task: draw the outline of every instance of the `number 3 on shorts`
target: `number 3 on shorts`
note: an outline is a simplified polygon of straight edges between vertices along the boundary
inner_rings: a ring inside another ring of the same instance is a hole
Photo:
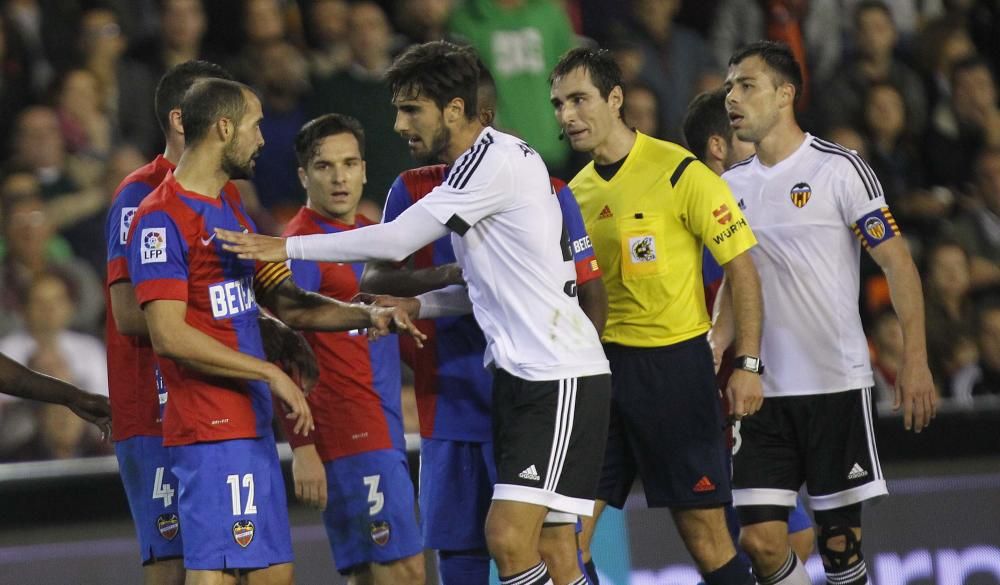
[[[363,482],[368,488],[369,515],[373,516],[379,513],[384,508],[384,494],[379,491],[379,487],[381,476],[377,475],[363,476]]]
[[[152,498],[155,499],[163,499],[163,506],[166,508],[170,506],[175,493],[174,490],[169,483],[163,483],[164,467],[157,467],[155,474]]]

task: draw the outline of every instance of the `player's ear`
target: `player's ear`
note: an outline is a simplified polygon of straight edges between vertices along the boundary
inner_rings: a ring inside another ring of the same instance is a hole
[[[304,189],[307,189],[307,178],[305,169],[301,167],[298,167],[297,172],[300,183]]]
[[[728,148],[725,140],[721,136],[713,135],[709,137],[707,147],[708,153],[712,158],[723,162],[726,158]]]
[[[228,142],[230,138],[235,132],[235,128],[231,120],[228,118],[223,117],[218,120],[215,125],[219,138],[224,142]]]
[[[622,111],[624,100],[624,93],[623,89],[620,85],[616,85],[609,93],[607,101],[612,110],[615,110],[619,112],[619,116],[622,117]]]
[[[779,87],[779,95],[781,96],[782,106],[794,106],[795,91],[795,87],[792,83],[784,82]]]
[[[465,103],[463,99],[459,97],[454,97],[445,107],[445,120],[449,123],[454,123],[456,122],[465,115]]]
[[[171,130],[180,135],[183,136],[184,132],[182,120],[182,114],[180,108],[174,108],[169,111],[168,116],[168,123]]]

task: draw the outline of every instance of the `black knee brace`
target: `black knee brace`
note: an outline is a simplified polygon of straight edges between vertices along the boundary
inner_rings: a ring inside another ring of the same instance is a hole
[[[842,573],[864,562],[861,548],[861,539],[855,535],[853,528],[859,528],[861,524],[861,503],[836,509],[814,512],[815,520],[819,526],[818,545],[818,550],[822,557],[828,573]],[[830,540],[841,536],[845,539],[845,547],[842,551],[831,549],[829,544]]]

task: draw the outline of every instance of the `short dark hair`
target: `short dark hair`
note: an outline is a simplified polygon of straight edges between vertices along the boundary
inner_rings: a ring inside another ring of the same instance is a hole
[[[778,74],[784,82],[791,83],[795,90],[794,102],[798,103],[803,91],[803,79],[801,67],[788,45],[782,42],[764,40],[755,42],[745,45],[738,49],[731,57],[728,64],[731,67],[737,65],[749,57],[758,56],[766,63],[768,67]]]
[[[990,64],[985,58],[977,54],[972,54],[961,59],[954,63],[950,72],[950,80],[953,87],[958,75],[972,70],[982,68],[989,72],[995,83],[996,81],[994,73]]]
[[[624,85],[622,71],[609,50],[605,49],[595,50],[581,47],[569,50],[562,56],[552,71],[549,78],[550,85],[558,78],[566,75],[579,68],[585,69],[589,75],[591,81],[598,90],[602,98],[607,100],[611,92],[616,86],[621,87],[624,93]]]
[[[854,7],[852,22],[856,28],[859,24],[862,13],[872,10],[877,10],[883,12],[892,22],[892,11],[888,4],[883,0],[862,0]]]
[[[213,78],[204,78],[194,82],[182,98],[180,106],[182,113],[182,124],[187,145],[196,144],[204,138],[212,126],[221,118],[229,118],[237,125],[245,113],[247,105],[244,91],[252,91],[249,87],[236,81]]]
[[[362,159],[365,155],[365,136],[363,127],[357,119],[347,115],[336,113],[330,113],[314,118],[303,125],[295,137],[295,150],[299,166],[305,168],[316,155],[320,141],[327,137],[349,132],[356,138]]]
[[[214,63],[200,60],[192,60],[174,66],[163,75],[157,85],[154,98],[156,116],[163,133],[167,134],[169,130],[169,114],[171,110],[178,108],[184,95],[194,82],[203,78],[215,78],[233,80],[232,75],[222,67]]]
[[[689,149],[702,161],[706,160],[708,143],[711,136],[716,135],[723,137],[727,143],[731,140],[733,132],[725,106],[726,91],[723,87],[712,91],[702,93],[695,97],[689,105],[684,119],[682,128],[685,141]]]
[[[414,97],[423,95],[430,99],[442,110],[455,98],[463,100],[465,117],[470,120],[477,118],[479,114],[477,96],[479,77],[478,57],[473,49],[444,41],[434,41],[412,46],[397,58],[385,74],[385,80],[390,86],[395,100],[405,93]]]

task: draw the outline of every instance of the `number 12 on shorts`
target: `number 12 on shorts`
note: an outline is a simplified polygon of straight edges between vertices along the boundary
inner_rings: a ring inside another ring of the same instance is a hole
[[[254,503],[254,483],[253,474],[245,474],[242,478],[242,486],[248,490],[246,507],[242,509],[241,502],[240,476],[237,474],[227,475],[227,483],[229,484],[232,498],[232,512],[235,517],[241,515],[241,507],[244,515],[257,514],[257,509]]]

